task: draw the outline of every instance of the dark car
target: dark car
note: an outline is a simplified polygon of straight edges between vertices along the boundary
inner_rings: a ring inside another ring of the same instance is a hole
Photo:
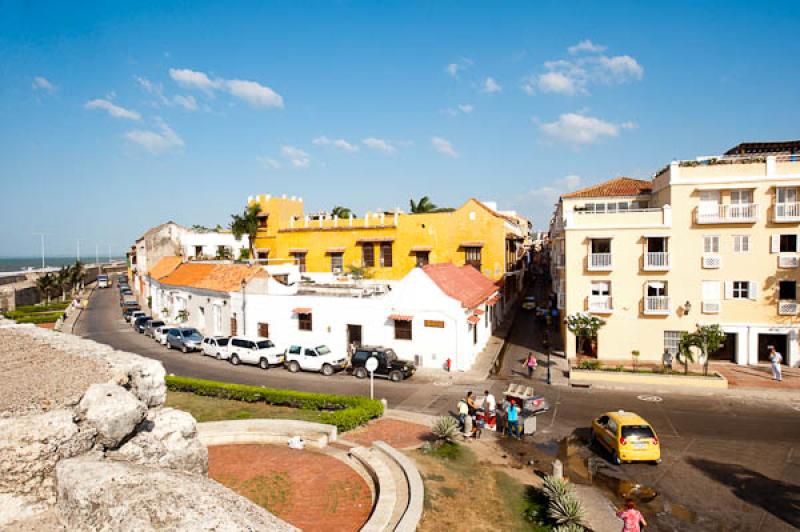
[[[162,320],[150,320],[145,324],[144,333],[147,336],[154,338],[154,333],[157,328],[165,324]]]
[[[141,334],[144,332],[147,321],[152,321],[152,316],[141,316],[136,318],[133,325],[134,330]]]
[[[125,319],[125,321],[130,321],[130,317],[134,312],[139,311],[141,310],[138,304],[137,302],[137,304],[127,305],[123,308],[123,312],[122,314]]]
[[[391,348],[387,348],[375,346],[363,346],[356,349],[351,360],[351,370],[354,376],[358,378],[363,378],[367,377],[369,373],[366,367],[366,363],[369,358],[374,357],[378,360],[378,366],[374,373],[375,376],[386,378],[394,382],[398,382],[404,379],[411,377],[416,371],[416,366],[411,362],[399,359],[396,354]]]

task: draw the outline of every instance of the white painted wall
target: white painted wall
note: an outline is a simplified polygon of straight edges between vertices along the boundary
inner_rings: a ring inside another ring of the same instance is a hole
[[[217,254],[217,250],[218,246],[225,246],[231,249],[233,259],[238,259],[242,248],[249,249],[249,237],[244,234],[240,240],[236,240],[232,233],[211,231],[207,232],[200,232],[188,230],[181,236],[180,240],[185,256],[190,257],[197,258],[196,247],[202,245],[202,256],[209,258],[214,258]]]

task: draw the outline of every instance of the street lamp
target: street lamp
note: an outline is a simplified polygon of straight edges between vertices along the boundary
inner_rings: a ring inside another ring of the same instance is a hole
[[[245,292],[246,282],[243,278],[241,281],[242,303],[242,334],[246,336],[246,324],[245,301]]]
[[[551,377],[551,357],[549,341],[549,336],[546,330],[542,341],[542,345],[547,357],[547,371],[546,384],[550,385],[552,384]]]

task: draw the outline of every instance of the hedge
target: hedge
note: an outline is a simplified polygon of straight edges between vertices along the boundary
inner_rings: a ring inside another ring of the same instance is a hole
[[[169,390],[194,393],[198,395],[249,402],[258,402],[307,410],[321,411],[320,418],[322,423],[335,425],[340,432],[351,430],[365,424],[371,419],[379,417],[383,414],[383,406],[380,401],[358,396],[347,396],[277,389],[175,376],[166,376],[166,383]]]
[[[32,305],[17,306],[15,310],[26,313],[33,313],[63,310],[72,304],[71,300],[65,302],[55,301],[48,304],[47,303],[43,303]]]
[[[12,319],[20,323],[29,323],[33,324],[48,323],[53,323],[63,316],[63,312],[52,312],[32,313],[28,313],[16,311],[5,312],[7,318]]]

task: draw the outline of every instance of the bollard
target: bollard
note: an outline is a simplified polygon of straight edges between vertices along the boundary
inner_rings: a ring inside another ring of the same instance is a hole
[[[557,479],[563,479],[563,463],[557,459],[553,461],[552,466],[553,471],[552,476]]]
[[[383,398],[380,400],[383,406],[383,410],[384,414],[384,416],[388,408],[388,401],[385,399]]]

